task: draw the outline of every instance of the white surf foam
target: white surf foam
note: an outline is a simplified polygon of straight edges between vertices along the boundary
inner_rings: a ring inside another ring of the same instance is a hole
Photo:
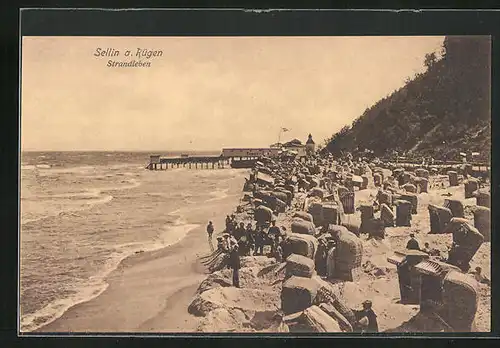
[[[228,197],[229,188],[225,189],[222,189],[214,191],[210,193],[213,197],[209,199],[206,200],[206,202],[208,202],[220,200],[225,198]]]
[[[175,244],[181,241],[192,230],[200,226],[197,224],[186,224],[182,218],[178,218],[173,225],[168,225],[164,226],[164,230],[160,232],[158,238],[152,243],[148,245],[138,242],[126,243],[114,246],[115,250],[105,264],[105,266],[99,274],[90,277],[87,284],[78,286],[78,292],[70,297],[56,300],[50,303],[41,309],[31,314],[27,314],[21,318],[21,332],[31,332],[40,328],[50,323],[59,318],[68,310],[72,307],[78,304],[90,301],[104,292],[109,285],[105,280],[107,276],[117,268],[123,260],[139,251],[149,252],[161,249]]]
[[[59,299],[50,303],[41,309],[31,314],[23,316],[20,321],[20,332],[31,332],[55,320],[60,317],[71,307],[77,304],[85,302],[100,295],[107,288],[108,284],[100,282],[96,282],[89,284],[72,297]]]

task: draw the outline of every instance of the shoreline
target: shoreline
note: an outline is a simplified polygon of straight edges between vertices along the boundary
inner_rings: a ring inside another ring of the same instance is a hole
[[[203,209],[201,215],[193,219],[187,218],[186,224],[199,225],[191,230],[180,241],[157,250],[137,252],[124,258],[104,279],[107,286],[105,290],[93,298],[73,305],[63,312],[61,316],[34,330],[22,333],[35,334],[65,332],[79,333],[100,332],[194,332],[197,324],[197,318],[187,313],[187,309],[199,285],[208,276],[197,262],[199,257],[210,253],[206,235],[204,218],[213,221],[216,227],[224,227],[224,218],[237,204],[241,196],[240,180],[235,180],[238,189],[224,197],[211,200],[209,209]],[[165,267],[164,264],[177,264],[173,267]]]

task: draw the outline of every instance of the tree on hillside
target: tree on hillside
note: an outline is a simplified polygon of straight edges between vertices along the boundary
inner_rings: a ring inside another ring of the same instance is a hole
[[[330,138],[327,147],[330,152],[349,151],[357,147],[371,148],[379,155],[397,147],[406,151],[412,148],[437,158],[450,154],[449,158],[456,153],[456,146],[490,148],[491,144],[491,134],[488,127],[490,120],[490,89],[491,41],[489,37],[470,36],[462,37],[453,36],[445,38],[439,59],[434,51],[424,56],[426,72],[417,74],[406,81],[404,86],[383,98],[367,109],[362,115],[352,122],[352,127],[346,126]]]
[[[431,69],[433,67],[437,60],[435,52],[433,52],[425,55],[424,65],[427,67],[427,70]],[[419,75],[421,75],[420,73]]]

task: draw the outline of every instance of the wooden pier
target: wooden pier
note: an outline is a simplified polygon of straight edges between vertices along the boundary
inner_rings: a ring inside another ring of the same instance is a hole
[[[170,168],[209,169],[241,168],[251,167],[254,162],[258,160],[258,157],[236,157],[214,156],[196,156],[168,158],[170,157],[163,158],[158,155],[150,155],[150,162],[146,167],[146,169],[153,170],[166,170]],[[243,164],[243,166],[237,165],[239,164]]]

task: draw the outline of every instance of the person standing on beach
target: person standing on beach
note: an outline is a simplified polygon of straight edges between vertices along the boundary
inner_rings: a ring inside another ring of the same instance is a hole
[[[206,228],[207,231],[209,244],[211,251],[213,251],[214,247],[213,248],[212,237],[214,231],[214,227],[213,226],[212,221],[209,221],[209,222]]]
[[[281,234],[280,228],[276,226],[276,222],[274,219],[271,224],[271,226],[268,231],[268,235],[270,240],[271,240],[271,254],[274,254],[276,246],[277,246],[278,239]]]
[[[244,222],[240,222],[239,226],[235,228],[235,229],[233,234],[236,239],[237,240],[238,240],[242,237],[243,237],[245,233],[245,229]]]
[[[239,282],[240,257],[238,244],[236,243],[237,244],[232,244],[229,254],[229,266],[232,268],[233,272],[233,286],[238,288],[240,287]]]
[[[209,221],[209,222],[206,229],[207,231],[208,236],[209,240],[212,240],[212,236],[214,231],[214,227],[212,221]]]
[[[249,247],[249,251],[251,251],[253,255],[253,253],[255,246],[255,234],[251,223],[248,223],[246,227],[245,234],[245,235],[247,238]]]
[[[255,251],[254,255],[263,255],[263,251],[265,239],[267,235],[266,234],[262,226],[257,226],[257,229],[255,239]]]

